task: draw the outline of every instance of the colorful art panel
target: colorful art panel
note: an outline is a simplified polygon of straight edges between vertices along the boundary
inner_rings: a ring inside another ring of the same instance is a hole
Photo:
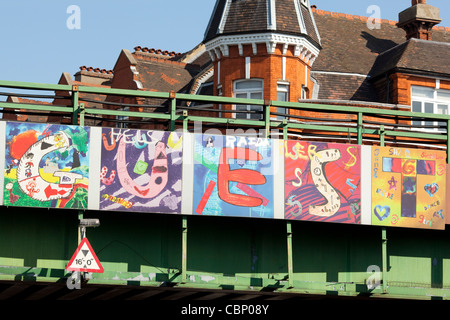
[[[89,153],[90,131],[88,127],[12,122],[7,122],[5,136],[6,141],[4,177],[3,205],[57,208],[87,208],[88,202],[89,167]]]
[[[102,128],[100,188],[100,210],[107,210],[164,213],[180,213],[181,209],[182,147],[182,134],[171,132],[109,128]]]
[[[372,225],[378,225],[416,228],[445,229],[445,201],[446,179],[446,152],[428,150],[385,147],[373,147],[372,162]]]
[[[328,143],[318,143],[290,140],[285,142],[284,150],[285,168],[285,219],[342,223],[361,224],[361,147],[356,145]]]
[[[206,135],[195,135],[194,148],[194,175],[193,214],[244,217],[273,218],[273,177],[274,171],[272,157],[272,140],[263,138],[254,138],[234,136]]]

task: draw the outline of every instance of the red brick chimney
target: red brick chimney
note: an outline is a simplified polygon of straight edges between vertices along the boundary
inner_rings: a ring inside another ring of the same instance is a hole
[[[426,40],[432,40],[432,29],[435,25],[440,23],[442,21],[439,16],[439,9],[430,5],[426,3],[426,0],[412,0],[412,6],[399,14],[399,21],[397,26],[405,30],[407,40],[414,38]]]

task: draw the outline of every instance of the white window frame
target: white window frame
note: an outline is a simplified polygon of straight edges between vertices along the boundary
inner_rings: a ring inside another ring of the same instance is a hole
[[[437,114],[450,114],[450,90],[445,90],[436,88],[420,86],[411,86],[411,111],[416,112],[428,113]],[[412,122],[412,124],[423,125],[431,125],[438,126],[440,121],[416,121],[418,120]],[[414,130],[422,130],[436,132],[446,132],[445,128],[418,128]],[[429,96],[421,96],[414,93],[415,90],[423,90],[428,91]],[[444,99],[438,96],[441,94],[448,94],[448,99]],[[426,112],[426,107],[431,108],[433,112]],[[444,108],[444,113],[440,112],[441,108]]]
[[[237,80],[233,82],[233,97],[237,98],[241,98],[252,99],[252,95],[260,93],[260,100],[264,99],[264,81],[261,79],[252,78],[250,79],[243,79]],[[250,111],[254,110],[263,111],[263,106],[249,105],[233,105],[233,109],[241,111],[245,110]],[[262,112],[258,118],[251,116],[255,114],[245,113],[235,113],[233,118],[242,119],[248,119],[259,120],[263,119],[264,115]],[[251,87],[243,89],[238,88],[238,84],[246,83],[244,82],[250,83],[254,82],[255,83],[260,83],[261,85],[253,88]]]
[[[277,85],[277,101],[282,101],[287,102],[289,101],[290,89],[290,83],[288,82],[278,82]],[[276,112],[278,113],[282,113],[287,114],[287,108],[279,107],[277,107]],[[285,99],[283,100],[279,100],[278,94],[281,93],[285,94]],[[278,120],[282,120],[286,117],[278,114],[276,118]]]

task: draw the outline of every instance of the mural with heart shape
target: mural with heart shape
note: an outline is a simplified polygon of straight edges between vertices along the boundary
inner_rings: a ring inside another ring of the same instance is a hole
[[[419,228],[445,229],[445,221],[443,213],[445,209],[446,156],[446,152],[438,151],[429,152],[418,149],[396,148],[390,147],[372,147],[372,224],[377,225]]]
[[[429,197],[433,197],[435,193],[439,190],[439,187],[437,183],[433,183],[431,184],[426,184],[424,187],[425,191],[431,196]]]

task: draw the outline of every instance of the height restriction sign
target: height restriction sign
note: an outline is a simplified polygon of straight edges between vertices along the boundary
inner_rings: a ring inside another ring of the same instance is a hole
[[[83,238],[71,259],[66,268],[66,270],[71,271],[87,272],[98,273],[103,273],[104,270],[96,255],[91,246],[87,238]]]

